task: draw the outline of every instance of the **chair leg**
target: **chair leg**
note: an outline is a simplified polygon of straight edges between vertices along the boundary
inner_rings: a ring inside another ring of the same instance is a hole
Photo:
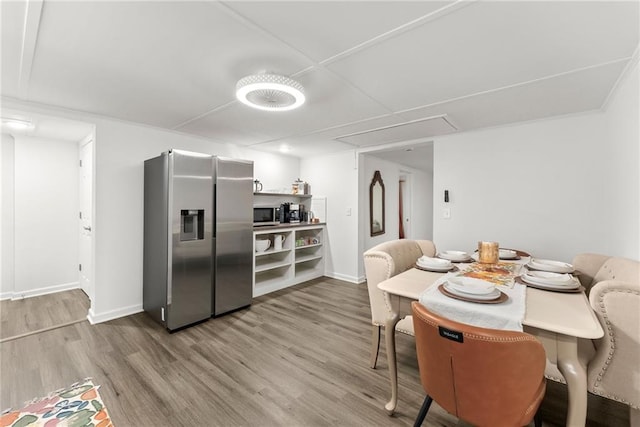
[[[534,416],[534,426],[537,427],[542,427],[542,417],[539,409]]]
[[[377,361],[379,350],[380,343],[381,327],[382,326],[372,325],[372,344],[370,360],[370,368],[375,369]]]
[[[422,424],[426,416],[432,402],[432,398],[431,397],[427,395],[424,400],[420,410],[416,419],[414,423],[414,427],[420,427]]]
[[[629,407],[629,409],[630,427],[640,427],[640,409],[635,409],[631,407]]]

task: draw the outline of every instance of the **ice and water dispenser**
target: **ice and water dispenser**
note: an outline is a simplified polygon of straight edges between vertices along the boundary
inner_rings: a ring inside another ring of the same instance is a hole
[[[180,241],[201,240],[204,239],[204,209],[197,210],[181,210]]]

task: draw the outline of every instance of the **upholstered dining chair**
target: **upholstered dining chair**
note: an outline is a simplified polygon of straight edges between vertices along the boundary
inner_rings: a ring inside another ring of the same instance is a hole
[[[592,393],[628,405],[630,422],[631,427],[640,427],[640,364],[638,360],[640,353],[640,262],[636,260],[593,253],[583,253],[575,256],[572,262],[574,267],[579,273],[578,277],[585,289],[592,307],[605,333],[601,339],[593,340],[579,339],[578,346],[580,362],[587,368],[587,388]],[[547,378],[563,383],[567,382],[558,369],[554,356],[550,355],[545,374]]]
[[[427,395],[413,427],[421,425],[433,400],[448,412],[465,421],[477,426],[527,426],[534,417],[545,393],[546,385],[544,374],[546,357],[542,344],[533,336],[523,332],[489,329],[468,325],[444,318],[430,311],[418,302],[413,301],[412,308],[418,362],[421,382]],[[540,419],[535,417],[536,427],[542,426]]]
[[[426,240],[417,240],[399,239],[382,243],[373,247],[363,254],[372,319],[372,344],[370,360],[370,367],[375,369],[380,345],[380,333],[390,312],[386,304],[384,294],[377,286],[381,282],[407,270],[414,266],[418,258],[424,255],[431,257],[435,256],[436,248],[432,241]],[[398,321],[395,330],[413,336],[413,323],[410,315]]]

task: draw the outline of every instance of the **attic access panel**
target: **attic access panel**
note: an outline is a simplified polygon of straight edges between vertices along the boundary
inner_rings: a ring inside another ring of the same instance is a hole
[[[446,115],[438,116],[414,120],[407,122],[383,127],[359,132],[337,137],[335,140],[355,145],[360,147],[378,145],[419,139],[448,134],[458,130],[446,117]]]

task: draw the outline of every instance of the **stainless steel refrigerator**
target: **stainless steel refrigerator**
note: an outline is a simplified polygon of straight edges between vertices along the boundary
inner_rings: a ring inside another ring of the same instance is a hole
[[[252,206],[253,162],[221,158],[214,156],[177,150],[171,150],[144,162],[144,244],[143,267],[143,308],[156,320],[172,331],[189,325],[251,304],[252,292]]]

